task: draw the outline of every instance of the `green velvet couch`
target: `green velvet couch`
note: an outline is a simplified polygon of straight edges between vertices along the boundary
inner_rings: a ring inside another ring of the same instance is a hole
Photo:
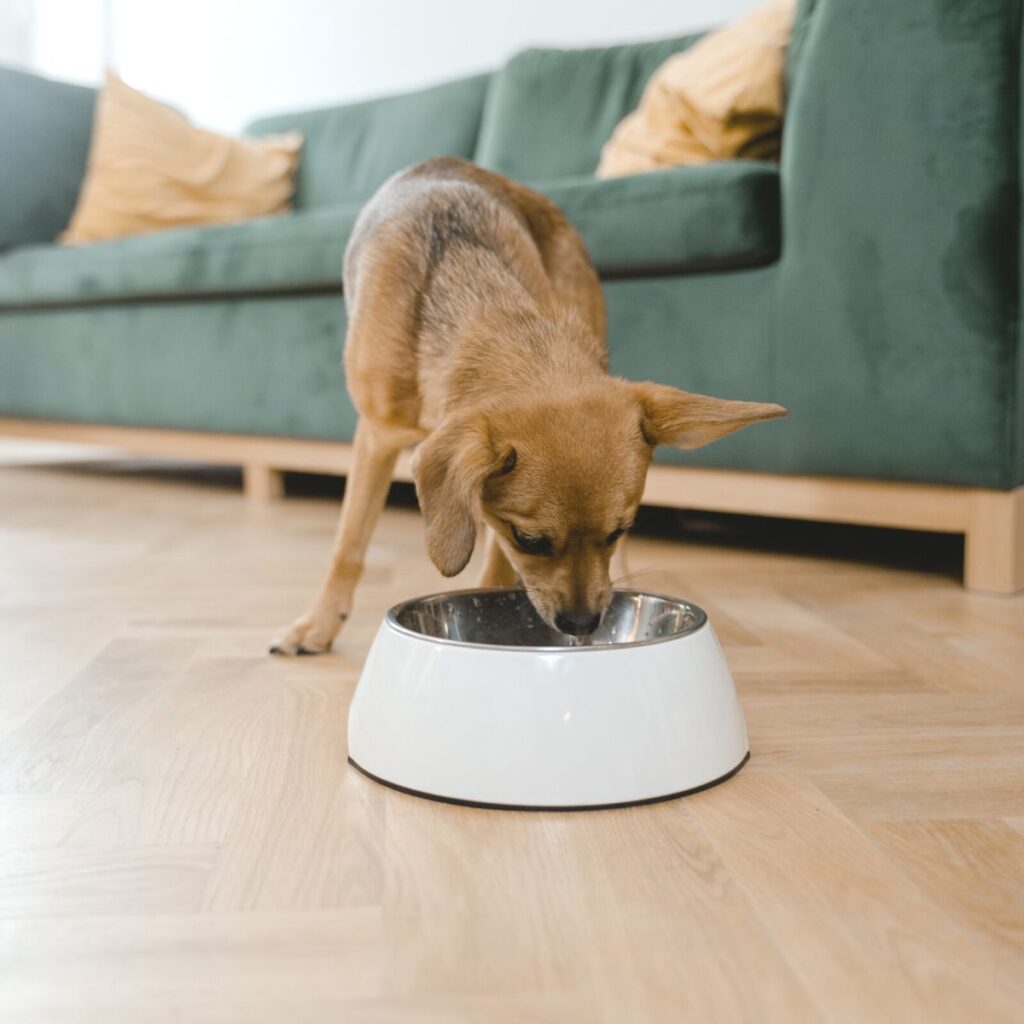
[[[318,468],[317,449],[338,468],[355,423],[339,356],[346,325],[339,264],[359,206],[392,171],[433,155],[459,155],[527,182],[554,198],[581,232],[605,285],[613,370],[728,397],[782,402],[791,416],[692,453],[660,450],[649,493],[652,502],[965,532],[968,583],[995,591],[1024,586],[1024,360],[1020,355],[1020,0],[906,0],[888,5],[842,0],[802,0],[790,49],[782,164],[730,162],[599,182],[592,176],[601,146],[661,61],[698,37],[600,49],[524,51],[495,72],[385,99],[256,121],[250,134],[298,128],[306,138],[292,214],[224,226],[179,230],[77,248],[53,244],[73,206],[85,164],[94,93],[0,69],[0,410],[0,432],[124,441],[143,450],[174,451],[174,438],[206,438],[206,452],[260,468]],[[245,438],[277,438],[271,449],[245,445]]]

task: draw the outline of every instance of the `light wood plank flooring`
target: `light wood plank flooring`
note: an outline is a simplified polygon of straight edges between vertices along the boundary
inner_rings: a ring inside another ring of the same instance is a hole
[[[266,656],[267,639],[307,601],[327,554],[337,501],[309,495],[262,507],[245,503],[231,475],[64,461],[50,464],[0,448],[0,635],[0,1020],[13,1021],[481,1022],[1020,1021],[1024,1002],[1024,600],[975,596],[960,589],[955,542],[902,535],[702,518],[673,535],[671,518],[652,516],[630,554],[644,587],[687,595],[710,610],[737,679],[750,726],[753,761],[728,784],[685,800],[617,812],[530,814],[458,809],[383,790],[345,765],[345,709],[381,613],[399,598],[445,586],[427,562],[414,509],[389,508],[372,547],[356,613],[332,656],[288,661]]]

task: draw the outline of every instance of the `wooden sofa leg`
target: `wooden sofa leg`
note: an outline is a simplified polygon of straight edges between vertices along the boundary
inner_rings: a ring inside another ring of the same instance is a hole
[[[1011,594],[1024,589],[1024,486],[1008,492],[988,491],[973,491],[970,496],[968,522],[965,541],[965,586],[970,589],[1005,594]]]
[[[246,463],[243,467],[243,488],[246,498],[254,501],[265,502],[282,497],[284,492],[282,472],[260,463]]]

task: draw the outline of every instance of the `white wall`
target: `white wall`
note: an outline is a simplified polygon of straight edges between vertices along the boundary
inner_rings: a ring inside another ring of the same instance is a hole
[[[109,50],[109,42],[105,37],[109,0],[0,0],[0,63],[24,67],[52,77],[91,84],[98,81]]]
[[[129,83],[177,105],[205,126],[234,131],[256,114],[319,106],[406,89],[496,66],[517,50],[530,45],[580,46],[674,35],[720,23],[755,5],[756,0],[519,0],[494,4],[483,0],[140,0],[31,0],[36,14],[34,65],[53,75],[84,81],[98,80],[106,51]],[[0,0],[0,16],[5,6],[26,0]]]
[[[27,63],[31,57],[32,43],[33,15],[31,0],[3,0],[0,4],[0,64],[10,64],[19,65]]]

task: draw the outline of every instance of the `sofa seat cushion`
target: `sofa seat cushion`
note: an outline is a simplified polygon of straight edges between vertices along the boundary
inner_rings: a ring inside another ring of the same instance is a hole
[[[759,265],[773,261],[780,254],[779,177],[776,165],[749,161],[738,161],[679,168],[601,181],[589,176],[535,185],[564,211],[582,236],[593,262],[604,277],[691,272]]]
[[[0,307],[67,305],[207,296],[225,296],[341,288],[341,268],[344,249],[359,210],[353,205],[255,219],[224,225],[169,230],[136,237],[81,246],[40,245],[21,247],[0,256]]]
[[[360,207],[349,204],[224,225],[170,230],[126,239],[81,246],[36,245],[15,249],[0,257],[0,307],[50,306],[181,298],[340,290],[342,256]],[[559,205],[579,231],[599,272],[606,277],[689,272],[758,265],[772,261],[779,251],[779,173],[774,165],[743,161],[679,168],[602,181],[587,176],[534,185]]]

